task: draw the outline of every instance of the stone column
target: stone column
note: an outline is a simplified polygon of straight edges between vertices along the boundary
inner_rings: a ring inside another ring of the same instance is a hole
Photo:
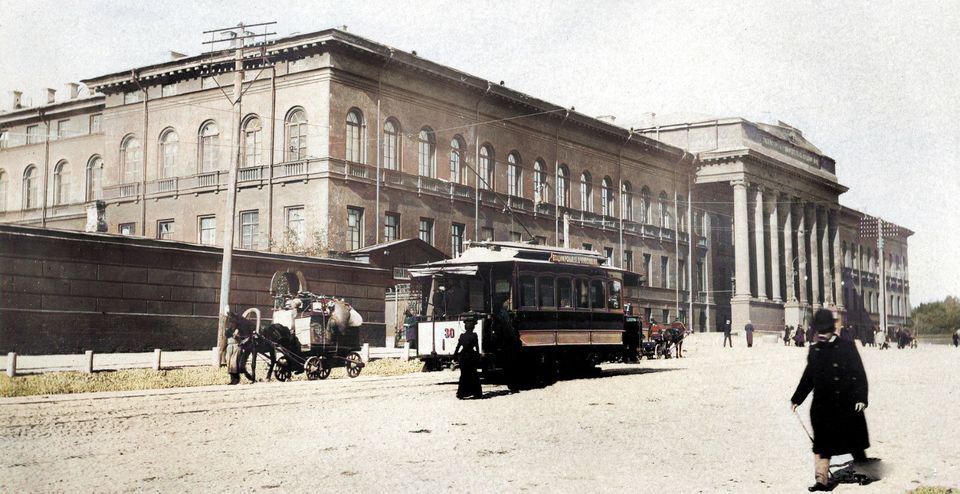
[[[780,194],[774,193],[771,203],[771,209],[769,215],[771,258],[770,264],[771,268],[771,287],[772,291],[771,296],[775,302],[782,302],[780,283],[780,268],[779,245],[780,232],[778,206],[777,202]]]
[[[786,205],[785,209],[784,228],[784,247],[786,292],[785,301],[793,301],[797,300],[795,287],[796,279],[796,270],[794,266],[793,241],[793,224],[792,217],[793,203],[791,198]]]
[[[833,291],[833,281],[831,277],[830,246],[830,238],[829,209],[822,208],[818,216],[822,225],[821,240],[821,250],[823,294],[823,306],[836,306]]]
[[[807,296],[807,278],[806,278],[808,258],[806,243],[808,232],[806,220],[806,205],[801,201],[798,208],[798,223],[797,240],[798,250],[797,254],[798,258],[798,271],[797,275],[799,292],[797,297],[802,306],[809,303]]]
[[[755,226],[756,264],[757,297],[762,300],[767,299],[766,288],[766,264],[764,244],[764,229],[763,192],[762,187],[757,187],[754,218]]]
[[[831,215],[834,226],[833,235],[833,249],[834,261],[833,265],[835,274],[834,279],[834,288],[836,296],[836,304],[840,309],[844,308],[843,262],[843,255],[840,248],[841,244],[840,233],[840,216],[839,211],[834,210]]]
[[[735,250],[735,297],[750,298],[749,235],[748,226],[748,212],[746,183],[741,180],[732,182],[734,190],[734,234],[736,243]]]
[[[711,295],[711,267],[710,258],[714,252],[712,229],[711,214],[705,211],[703,214],[703,219],[704,231],[707,245],[707,249],[704,258],[704,278],[705,302],[708,306],[707,310],[708,326],[709,329],[709,305],[712,304]]]
[[[810,237],[810,248],[811,268],[810,272],[811,300],[812,308],[817,309],[821,307],[820,290],[820,265],[821,267],[820,256],[821,250],[818,243],[819,237],[819,217],[818,206],[812,203],[811,210],[811,225],[809,239]]]

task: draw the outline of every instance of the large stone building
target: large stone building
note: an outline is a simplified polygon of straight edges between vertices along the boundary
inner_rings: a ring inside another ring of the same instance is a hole
[[[703,330],[731,316],[736,326],[751,318],[769,330],[800,320],[815,306],[828,306],[863,324],[878,321],[880,275],[885,272],[891,298],[887,307],[892,317],[909,315],[905,230],[900,230],[880,260],[873,243],[859,236],[860,213],[841,207],[836,199],[846,189],[835,180],[834,163],[787,126],[771,126],[734,119],[634,131],[535,98],[505,87],[339,30],[328,30],[247,46],[240,121],[233,118],[233,49],[187,57],[85,80],[88,95],[79,96],[75,84],[58,100],[52,90],[46,104],[24,108],[15,93],[13,106],[0,113],[0,221],[69,229],[84,229],[89,205],[104,201],[108,232],[221,245],[231,152],[239,162],[235,247],[258,250],[348,251],[401,238],[417,237],[454,256],[468,239],[527,240],[598,250],[624,269],[645,272],[648,281],[636,294],[643,312],[659,320],[682,317]]]

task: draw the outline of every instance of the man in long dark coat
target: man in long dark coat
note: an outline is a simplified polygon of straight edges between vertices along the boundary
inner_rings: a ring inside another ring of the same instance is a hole
[[[834,320],[830,310],[822,309],[815,314],[812,326],[818,333],[817,342],[810,347],[806,368],[791,400],[794,412],[812,390],[813,394],[810,417],[814,432],[813,443],[816,482],[809,490],[832,490],[829,466],[831,456],[852,453],[855,460],[866,460],[864,450],[870,446],[864,411],[868,403],[868,386],[864,368],[854,343],[837,337],[834,331]]]
[[[752,347],[753,343],[753,336],[754,328],[751,321],[748,321],[744,328],[746,337],[747,346],[748,348]]]

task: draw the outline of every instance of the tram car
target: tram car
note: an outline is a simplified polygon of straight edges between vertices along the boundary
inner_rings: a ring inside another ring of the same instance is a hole
[[[510,242],[469,242],[466,250],[457,258],[411,267],[412,290],[419,291],[421,312],[418,319],[418,355],[428,369],[436,369],[451,361],[459,337],[464,331],[463,313],[479,313],[476,329],[480,345],[482,371],[532,372],[542,375],[548,380],[562,370],[594,367],[601,362],[625,359],[625,312],[623,308],[623,270],[607,265],[608,259],[597,252]]]

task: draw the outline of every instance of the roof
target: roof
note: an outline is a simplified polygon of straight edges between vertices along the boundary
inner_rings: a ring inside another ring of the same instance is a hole
[[[443,65],[335,28],[277,39],[247,47],[251,54],[246,57],[246,64],[251,67],[264,66],[265,56],[275,60],[301,58],[315,52],[329,51],[332,46],[367,55],[392,66],[397,65],[458,85],[545,113],[555,118],[621,138],[655,151],[681,159],[687,155],[682,149],[639,134],[625,128],[534,97],[499,84]],[[195,77],[233,71],[234,49],[217,51],[86,79],[81,81],[93,90],[114,93],[137,87],[134,78],[156,84],[175,77]],[[252,52],[259,47],[264,53]]]
[[[429,263],[410,268],[411,277],[424,277],[439,273],[470,275],[476,274],[479,265],[510,262],[522,262],[532,264],[556,264],[581,265],[608,270],[622,271],[621,269],[605,265],[607,257],[593,251],[545,246],[514,242],[504,242],[486,241],[486,242],[469,242],[466,250],[457,258]]]

